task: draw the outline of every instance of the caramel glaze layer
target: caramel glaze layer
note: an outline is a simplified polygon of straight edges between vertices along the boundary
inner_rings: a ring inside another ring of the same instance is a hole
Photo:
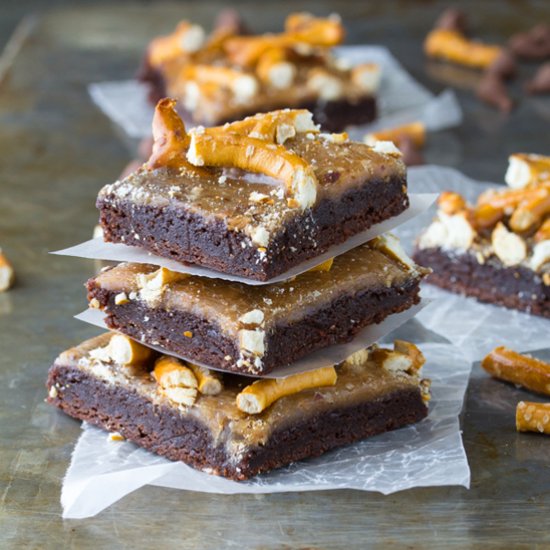
[[[189,312],[219,325],[221,331],[234,338],[242,326],[239,321],[240,316],[253,310],[261,310],[264,320],[261,328],[267,332],[279,322],[292,323],[333,302],[343,295],[353,295],[359,292],[402,285],[414,278],[418,278],[424,275],[422,268],[408,268],[382,250],[374,249],[367,243],[335,258],[330,271],[308,271],[291,280],[270,285],[252,286],[224,280],[184,275],[179,279],[164,286],[161,292],[154,293],[140,292],[140,275],[153,273],[158,268],[152,265],[136,264],[121,264],[98,275],[95,279],[95,286],[113,292],[124,293],[132,299],[142,300],[150,307],[161,308],[168,311]]]
[[[124,179],[103,187],[97,200],[114,204],[128,202],[137,205],[148,205],[162,208],[169,204],[190,212],[200,214],[207,221],[222,219],[229,230],[242,231],[251,236],[258,227],[266,230],[272,238],[296,216],[304,216],[304,223],[312,223],[306,213],[288,205],[282,183],[257,174],[247,174],[233,170],[208,168],[200,173],[184,169],[178,172],[162,168],[150,171],[143,168]],[[300,135],[285,142],[285,146],[306,160],[313,168],[318,181],[317,203],[326,198],[336,201],[349,190],[370,185],[382,186],[391,179],[401,178],[406,185],[406,169],[400,157],[375,152],[372,148],[364,144],[354,142],[334,143],[322,138],[309,139],[306,135]],[[255,201],[251,193],[266,195],[263,201]]]

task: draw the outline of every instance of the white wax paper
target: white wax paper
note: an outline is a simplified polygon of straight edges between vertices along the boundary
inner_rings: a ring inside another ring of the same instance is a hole
[[[108,440],[106,432],[86,425],[73,453],[72,460],[63,483],[61,499],[64,518],[83,518],[93,516],[133,491],[147,484],[186,490],[222,494],[292,492],[335,489],[353,489],[378,492],[386,494],[415,487],[460,485],[469,487],[470,473],[461,437],[458,418],[470,371],[470,363],[464,359],[459,350],[451,345],[428,343],[420,346],[428,359],[422,375],[432,379],[432,399],[428,418],[415,425],[367,439],[361,442],[335,450],[320,457],[306,460],[244,482],[236,482],[197,471],[181,463],[169,461],[146,451],[129,442],[114,442]]]
[[[380,323],[364,327],[355,337],[352,341],[345,343],[322,348],[285,367],[279,368],[270,373],[259,376],[254,374],[254,378],[285,378],[291,375],[333,365],[339,363],[354,353],[377,342],[396,329],[408,320],[413,318],[429,302],[423,301],[402,312],[390,315]],[[75,316],[77,319],[102,328],[109,329],[104,321],[104,313],[96,309],[89,309]],[[210,369],[224,371],[219,369],[164,349],[159,346],[147,345],[163,354],[172,355]]]
[[[155,255],[139,247],[129,246],[119,243],[108,243],[99,238],[93,239],[66,249],[53,252],[53,254],[71,256],[97,260],[104,260],[120,262],[146,263],[161,266],[173,271],[212,278],[218,278],[226,280],[239,282],[249,285],[266,285],[284,281],[300,274],[322,263],[331,258],[342,254],[376,237],[393,229],[425,211],[436,201],[437,194],[409,194],[410,206],[402,213],[372,226],[365,231],[351,237],[342,244],[330,247],[325,253],[304,262],[282,274],[266,281],[258,281],[239,276],[221,273],[208,268],[182,263]]]
[[[360,46],[343,46],[337,49],[337,55],[348,60],[353,64],[368,62],[378,63],[382,69],[382,80],[377,96],[379,115],[375,125],[367,125],[350,129],[350,135],[355,139],[361,139],[365,132],[376,127],[391,127],[395,125],[419,120],[424,122],[429,130],[439,130],[461,124],[462,114],[454,93],[449,90],[437,98],[427,90],[407,73],[386,47],[362,45]],[[141,138],[150,136],[153,113],[153,107],[147,99],[148,90],[145,85],[135,80],[94,83],[89,86],[89,92],[95,104],[114,122],[123,128],[130,137]],[[401,111],[402,116],[394,117]]]
[[[460,348],[469,360],[476,362],[498,345],[507,345],[519,351],[525,351],[549,347],[550,343],[550,320],[494,305],[480,303],[474,299],[452,293],[426,283],[423,287],[423,296],[432,300],[431,304],[418,314],[417,318],[425,327],[438,333]],[[410,192],[432,193],[447,190],[458,192],[474,203],[479,194],[489,188],[498,185],[472,180],[454,169],[435,166],[410,167],[407,174]],[[401,240],[404,247],[411,253],[415,239],[431,222],[436,210],[434,205],[430,210],[397,228],[393,231]]]

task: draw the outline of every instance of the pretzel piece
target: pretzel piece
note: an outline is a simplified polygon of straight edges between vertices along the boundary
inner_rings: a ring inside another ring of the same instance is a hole
[[[256,73],[262,82],[277,89],[285,89],[291,86],[294,81],[296,74],[296,66],[288,60],[288,54],[285,48],[278,47],[267,50],[261,55],[256,66]]]
[[[529,198],[522,202],[514,212],[510,220],[510,227],[516,232],[521,233],[529,231],[541,223],[543,217],[550,213],[550,190],[545,188],[534,189],[532,194],[529,194]]]
[[[187,154],[188,161],[195,166],[233,167],[256,173],[261,173],[283,181],[288,195],[295,200],[297,205],[303,209],[310,207],[315,203],[318,183],[312,167],[303,159],[283,146],[267,142],[263,140],[237,134],[205,130],[192,131],[190,144]]]
[[[154,140],[152,153],[147,163],[147,168],[152,169],[163,167],[178,169],[189,166],[185,155],[190,141],[183,122],[175,109],[176,100],[168,98],[163,98],[157,104],[155,110],[152,127],[153,138]]]
[[[477,229],[488,229],[493,227],[503,218],[505,213],[503,209],[495,207],[492,204],[486,203],[478,206],[473,209],[473,218],[474,224]]]
[[[499,222],[493,230],[491,236],[491,241],[493,248],[495,254],[505,266],[509,267],[517,265],[527,258],[527,246],[525,241],[521,236],[509,231],[503,223]]]
[[[405,373],[411,375],[415,375],[425,363],[425,358],[421,351],[413,344],[402,340],[396,340],[394,343],[394,350],[383,348],[376,348],[370,352],[369,358],[380,365],[383,368],[394,373]]]
[[[219,131],[225,133],[233,133],[242,135],[246,135],[252,138],[260,139],[271,143],[284,144],[286,140],[291,138],[300,133],[319,133],[319,128],[313,121],[313,116],[311,112],[305,109],[283,109],[247,117],[243,120],[230,123],[216,129],[209,129],[205,131],[208,133]]]
[[[505,176],[505,182],[512,188],[516,189],[536,185],[543,182],[550,182],[550,156],[545,156],[533,154],[517,153],[509,156],[509,164]]]
[[[137,367],[144,366],[152,360],[154,353],[151,349],[145,346],[123,334],[113,334],[107,347],[107,352],[112,360],[119,365]]]
[[[198,385],[198,391],[204,395],[217,395],[222,391],[223,387],[221,375],[215,371],[190,363],[187,363],[195,375]]]
[[[177,358],[169,356],[162,356],[155,362],[155,366],[152,374],[158,385],[160,393],[164,395],[179,405],[192,406],[196,400],[198,383],[196,378],[192,370],[180,362]]]
[[[537,243],[548,240],[550,240],[550,216],[542,224],[535,234],[534,239]]]
[[[516,428],[518,432],[531,432],[542,433],[550,435],[550,403],[528,402],[520,401],[516,408]]]
[[[154,39],[150,44],[148,50],[148,61],[152,67],[157,67],[166,62],[186,54],[190,54],[196,52],[203,46],[205,39],[205,35],[204,30],[200,26],[192,24],[187,21],[181,21],[172,34]]]
[[[197,64],[184,66],[181,73],[182,80],[187,81],[195,81],[201,84],[208,86],[213,86],[227,88],[231,90],[237,101],[244,102],[248,101],[258,93],[259,87],[258,82],[254,76],[229,67]]]
[[[334,367],[330,366],[289,376],[281,379],[265,379],[259,380],[246,387],[237,395],[236,400],[237,407],[242,411],[249,414],[258,414],[260,413],[280,398],[298,393],[308,389],[335,385],[337,378],[337,374]]]
[[[465,200],[459,193],[448,191],[443,191],[439,196],[437,202],[439,209],[448,215],[453,215],[466,209],[467,205]]]
[[[228,39],[224,45],[225,49],[230,60],[238,66],[249,66],[255,64],[266,51],[273,48],[292,48],[300,44],[304,44],[315,47],[331,47],[341,43],[344,37],[344,30],[340,20],[332,17],[324,19],[302,14],[294,14],[287,19],[287,29],[283,34],[245,37],[240,36]]]
[[[409,124],[404,125],[393,128],[372,133],[365,135],[364,142],[368,145],[373,145],[378,141],[391,141],[398,144],[404,138],[409,138],[416,147],[421,148],[425,146],[426,134],[425,126],[420,122],[414,122]]]
[[[522,386],[528,389],[541,394],[550,395],[550,364],[527,355],[521,354],[503,346],[496,348],[483,359],[481,366],[491,375],[496,378]]]
[[[488,45],[478,42],[470,40],[461,33],[455,30],[450,30],[438,28],[431,31],[426,38],[424,45],[424,51],[430,57],[439,58],[470,67],[480,69],[486,68],[494,62],[502,52],[502,48],[498,46]]]

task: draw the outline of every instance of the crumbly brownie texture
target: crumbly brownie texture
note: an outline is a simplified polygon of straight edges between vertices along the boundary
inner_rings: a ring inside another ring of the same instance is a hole
[[[108,326],[146,344],[154,345],[201,363],[234,372],[262,374],[292,363],[314,350],[349,341],[365,326],[381,322],[389,315],[406,310],[419,301],[419,284],[426,271],[412,264],[407,266],[383,251],[363,245],[335,259],[330,271],[310,271],[284,283],[252,287],[237,283],[206,278],[182,276],[154,292],[147,289],[146,277],[154,275],[156,267],[136,264],[123,264],[102,273],[88,282],[88,296],[90,303],[104,310]]]
[[[288,42],[286,47],[277,46],[275,36],[273,47],[262,57],[245,62],[235,58],[240,53],[225,51],[234,49],[235,39],[242,41],[245,48],[266,37],[238,37],[233,34],[215,32],[216,47],[211,47],[212,40],[197,40],[195,52],[186,52],[180,49],[185,37],[198,32],[197,25],[189,25],[181,31],[181,26],[171,35],[152,42],[137,77],[149,85],[150,99],[154,104],[163,97],[169,96],[180,100],[178,109],[184,120],[192,125],[214,126],[234,121],[249,115],[287,107],[308,109],[313,112],[315,120],[327,131],[341,131],[348,126],[368,123],[376,117],[376,95],[380,78],[379,68],[372,64],[365,64],[354,70],[332,56],[329,46]],[[312,19],[304,23],[331,27],[343,36],[342,25],[334,20]],[[271,63],[268,58],[275,53],[280,57]],[[221,71],[228,71],[223,77]]]
[[[282,273],[304,261],[319,255],[332,246],[343,242],[348,238],[404,211],[409,205],[406,184],[406,169],[400,157],[390,153],[377,152],[366,145],[352,142],[336,143],[320,138],[313,139],[300,135],[284,143],[286,147],[301,156],[313,167],[318,183],[317,200],[314,206],[303,211],[289,206],[280,185],[273,181],[265,182],[265,177],[230,170],[210,169],[211,176],[199,176],[183,169],[177,172],[162,168],[151,171],[143,169],[122,180],[106,186],[100,191],[97,202],[105,240],[144,248],[158,255],[186,263],[201,265],[222,272],[264,281]],[[264,197],[269,200],[259,201],[254,197]]]
[[[338,377],[336,385],[306,390],[281,398],[260,414],[250,415],[239,410],[235,404],[236,395],[251,380],[224,374],[222,392],[214,396],[201,395],[191,407],[178,406],[159,392],[157,384],[147,371],[130,373],[125,367],[93,359],[88,352],[106,344],[111,336],[107,334],[86,342],[62,354],[51,367],[47,384],[49,391],[48,401],[70,415],[110,431],[116,431],[128,440],[167,458],[184,462],[198,469],[235,480],[244,480],[261,473],[310,457],[318,456],[334,448],[419,421],[427,415],[427,408],[423,400],[418,377],[390,371],[367,358],[337,367]]]
[[[550,318],[550,285],[545,284],[540,276],[524,266],[504,267],[498,259],[492,258],[481,265],[474,254],[467,252],[459,252],[434,248],[419,249],[414,253],[414,258],[419,264],[431,267],[434,272],[426,278],[429,283],[451,291],[473,297],[482,302],[490,303],[544,317]]]

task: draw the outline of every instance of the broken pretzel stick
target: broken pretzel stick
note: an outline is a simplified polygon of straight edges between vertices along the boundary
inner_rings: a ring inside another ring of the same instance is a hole
[[[527,355],[521,354],[503,346],[496,348],[483,359],[481,366],[490,374],[496,378],[519,385],[538,393],[550,395],[550,364]]]
[[[11,264],[3,253],[0,248],[0,292],[6,291],[13,285],[15,278],[15,273],[13,268]]]
[[[291,138],[300,133],[319,133],[319,128],[313,121],[313,116],[311,112],[305,109],[285,109],[259,114],[220,127],[207,129],[205,133],[233,133],[267,141],[271,143],[283,144],[286,140]]]
[[[155,362],[155,366],[153,372],[153,376],[159,386],[160,392],[171,400],[178,404],[188,406],[192,406],[196,400],[198,382],[192,370],[188,367],[182,364],[177,358],[169,356],[162,356]]]
[[[286,187],[287,193],[303,210],[314,204],[317,196],[317,179],[311,166],[303,159],[283,146],[270,143],[263,140],[231,133],[221,134],[204,130],[191,132],[191,141],[187,154],[187,158],[190,163],[196,166],[232,167],[256,173],[261,173],[283,181]]]
[[[157,67],[166,62],[179,57],[183,54],[190,54],[196,52],[203,46],[205,39],[205,35],[204,30],[200,26],[192,24],[186,21],[182,21],[177,26],[175,31],[170,35],[158,37],[151,42],[148,49],[148,61],[152,67]]]
[[[398,373],[406,373],[410,375],[415,375],[425,363],[425,358],[421,351],[413,344],[402,340],[396,340],[394,343],[394,350],[383,348],[376,348],[371,351],[369,357],[371,360],[377,363],[383,368],[391,372]]]
[[[291,48],[303,44],[314,47],[331,47],[341,43],[344,37],[344,30],[340,20],[333,18],[324,19],[302,14],[290,15],[287,20],[286,31],[280,34],[259,36],[244,37],[240,36],[228,39],[224,46],[230,60],[237,65],[241,66],[254,65],[267,50],[274,48]]]
[[[259,380],[246,387],[238,394],[236,399],[237,407],[242,411],[251,414],[256,414],[260,413],[280,398],[298,393],[308,389],[326,386],[331,386],[335,384],[337,379],[336,369],[332,366],[318,369],[297,374],[281,379],[267,379]]]
[[[550,216],[542,224],[535,234],[534,239],[537,243],[548,240],[550,240]]]
[[[125,366],[144,366],[154,357],[154,351],[123,334],[114,334],[111,338],[108,347],[108,354],[115,363]]]
[[[416,147],[421,148],[425,145],[426,135],[425,126],[420,122],[415,122],[413,123],[400,126],[391,129],[370,133],[365,136],[364,141],[367,145],[373,145],[378,141],[391,141],[395,143],[399,146],[399,141],[406,137],[409,138]]]
[[[258,93],[259,87],[256,78],[239,70],[221,66],[205,65],[195,64],[197,65],[188,65],[182,69],[181,78],[185,81],[194,81],[205,84],[213,84],[219,87],[230,89],[238,101],[246,101],[253,97]]]
[[[448,215],[453,215],[466,209],[467,205],[465,199],[459,194],[455,192],[449,191],[444,191],[438,196],[437,202],[439,209],[443,212]]]
[[[256,66],[256,72],[259,78],[265,83],[278,89],[284,89],[290,87],[294,81],[296,74],[296,67],[293,63],[289,61],[287,49],[279,47],[270,49],[264,52],[260,57]]]
[[[518,403],[516,410],[516,428],[518,432],[535,432],[539,433],[550,434],[550,403],[528,402],[522,401]]]
[[[521,203],[513,213],[510,219],[510,227],[516,232],[521,233],[529,231],[542,222],[543,217],[550,213],[550,189],[541,188],[535,189],[528,199]]]
[[[187,274],[168,270],[167,268],[162,267],[157,270],[148,274],[138,274],[137,281],[140,288],[144,288],[151,291],[155,291],[160,290],[168,284],[179,281],[190,276]]]
[[[512,188],[516,189],[539,184],[546,181],[550,183],[550,156],[545,156],[533,154],[518,153],[510,156],[508,168],[505,177],[505,182]]]
[[[440,29],[431,30],[425,41],[424,46],[425,53],[431,57],[444,59],[458,64],[480,69],[484,69],[493,63],[502,52],[502,48],[470,40],[461,33],[454,30]]]
[[[221,375],[215,371],[190,363],[187,363],[195,375],[198,385],[198,391],[204,395],[217,395],[222,391],[223,387]]]

